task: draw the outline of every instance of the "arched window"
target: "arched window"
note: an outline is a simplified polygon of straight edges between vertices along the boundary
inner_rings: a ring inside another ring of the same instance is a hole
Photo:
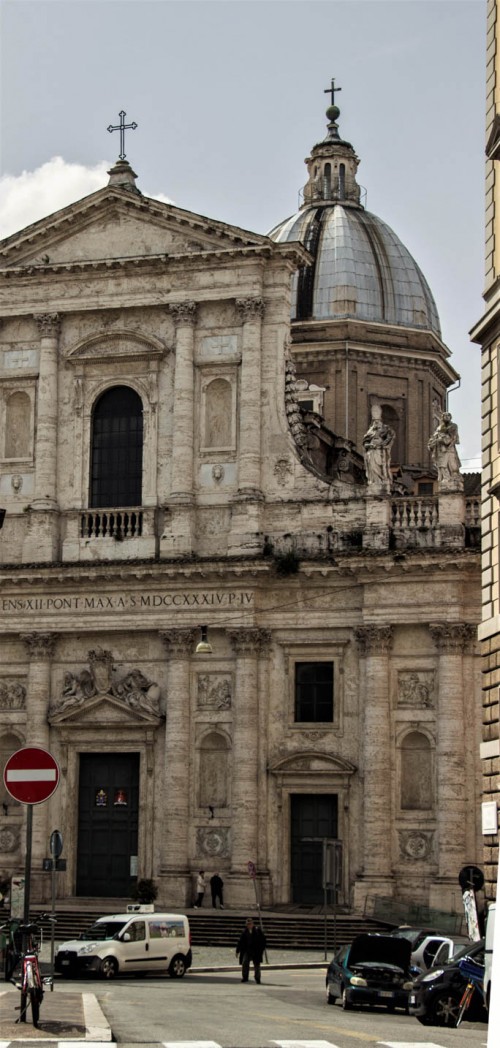
[[[323,198],[328,200],[331,196],[331,163],[326,163],[324,167],[323,184]]]
[[[341,163],[339,166],[339,197],[341,200],[345,199],[345,164]]]
[[[404,422],[400,414],[392,405],[382,404],[382,421],[393,429],[396,435],[391,451],[391,461],[393,465],[397,464],[401,465],[405,464],[404,432]]]
[[[104,392],[95,404],[92,424],[90,503],[93,508],[141,506],[142,500],[143,408],[139,395],[131,387],[117,386]]]
[[[406,810],[428,810],[433,808],[433,789],[432,756],[431,746],[428,738],[422,732],[414,731],[406,735],[401,745],[401,809]]]
[[[31,402],[27,393],[18,391],[14,393],[8,398],[6,406],[5,431],[5,458],[27,458],[31,453]]]

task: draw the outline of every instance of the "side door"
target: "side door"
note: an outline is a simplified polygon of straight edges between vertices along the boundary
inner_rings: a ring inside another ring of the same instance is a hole
[[[144,919],[134,919],[126,927],[122,933],[118,945],[117,954],[121,971],[146,969],[149,965],[149,945],[146,930],[146,924]]]

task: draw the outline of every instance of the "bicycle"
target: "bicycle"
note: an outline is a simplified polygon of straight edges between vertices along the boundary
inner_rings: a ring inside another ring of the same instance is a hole
[[[467,982],[461,998],[459,1002],[456,1023],[456,1029],[460,1026],[463,1017],[465,1013],[470,1006],[476,989],[485,1001],[484,986],[484,965],[478,964],[468,957],[458,962],[459,968],[467,978]]]
[[[33,1025],[36,1029],[39,1024],[40,1007],[44,996],[44,983],[40,972],[38,956],[42,940],[42,931],[39,923],[31,922],[25,924],[13,918],[0,927],[0,931],[7,931],[9,938],[5,961],[5,979],[11,982],[21,991],[20,1008],[20,1014],[16,1022],[26,1022],[27,1009],[30,1005]],[[16,969],[20,963],[21,967],[19,975],[20,981],[16,981]],[[53,919],[47,914],[41,914],[38,920],[47,919]]]

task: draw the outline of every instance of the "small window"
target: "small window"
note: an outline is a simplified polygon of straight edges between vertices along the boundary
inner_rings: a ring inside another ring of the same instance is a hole
[[[432,481],[427,482],[418,482],[418,494],[423,496],[428,495],[433,495],[434,491],[434,486]]]
[[[332,722],[334,710],[333,695],[333,662],[296,662],[295,667],[295,722]]]

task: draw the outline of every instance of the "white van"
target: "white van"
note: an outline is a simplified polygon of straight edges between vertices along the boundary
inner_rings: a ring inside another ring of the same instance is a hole
[[[179,914],[140,912],[136,906],[133,912],[112,915],[101,918],[77,939],[65,942],[58,946],[55,957],[55,971],[61,975],[76,976],[88,972],[110,979],[123,972],[166,971],[172,977],[181,978],[192,964],[191,938],[188,917]]]
[[[491,984],[491,978],[493,954],[495,922],[496,904],[491,902],[488,909],[486,925],[485,948],[485,964],[484,987],[487,1008],[489,1009]]]

